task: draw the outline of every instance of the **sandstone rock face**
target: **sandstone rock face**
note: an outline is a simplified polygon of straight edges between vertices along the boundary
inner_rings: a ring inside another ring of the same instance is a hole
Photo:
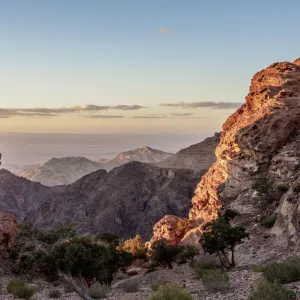
[[[179,217],[171,215],[166,215],[166,216],[156,223],[153,229],[153,236],[150,244],[155,241],[163,239],[167,241],[170,245],[176,245],[180,240],[176,233],[176,231],[178,227],[178,223],[180,219]]]
[[[298,222],[300,214],[299,195],[295,186],[300,179],[299,167],[300,137],[300,58],[293,63],[285,62],[275,63],[254,75],[251,84],[249,93],[246,98],[246,103],[227,119],[222,128],[222,136],[216,151],[217,160],[202,178],[196,189],[192,202],[193,206],[189,215],[191,219],[195,219],[199,226],[196,230],[190,231],[185,238],[197,241],[203,224],[217,217],[219,208],[229,209],[242,216],[239,221],[244,224],[254,226],[259,214],[273,213],[277,206],[278,219],[274,228],[274,232],[279,235],[285,233],[294,244],[300,229]],[[263,178],[267,179],[273,194],[260,197],[252,187],[254,182]],[[287,184],[289,191],[283,195],[276,193],[276,186],[283,183]]]
[[[215,133],[214,137],[208,137],[203,141],[199,143],[190,146],[186,148],[181,150],[175,154],[164,160],[156,164],[156,166],[168,168],[185,169],[190,169],[198,171],[205,171],[216,161],[215,150],[220,140],[220,133]]]
[[[9,247],[13,247],[14,243],[14,238],[16,233],[17,227],[17,223],[16,218],[7,214],[0,212],[0,255],[1,257],[1,253],[7,246]]]

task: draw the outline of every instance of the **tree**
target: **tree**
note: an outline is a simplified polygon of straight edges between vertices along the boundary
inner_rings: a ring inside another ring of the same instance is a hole
[[[162,239],[157,241],[156,241],[152,244],[151,249],[152,255],[151,253],[151,258],[158,263],[163,265],[163,267],[167,265],[169,269],[173,269],[172,263],[176,258],[178,254],[180,251],[180,247],[176,246],[168,245],[166,241]]]
[[[218,256],[223,266],[227,268],[234,267],[235,265],[235,255],[234,257],[235,250],[235,246],[243,242],[244,239],[249,236],[246,232],[244,228],[240,226],[232,227],[229,222],[225,219],[221,217],[217,219],[207,223],[203,228],[204,232],[202,236],[199,241],[205,252],[212,254],[216,253]],[[230,261],[226,253],[226,249],[231,252],[231,259]]]
[[[99,242],[97,240],[90,237],[76,237],[69,241],[56,246],[54,248],[52,255],[57,267],[59,276],[67,283],[71,284],[77,294],[82,298],[86,300],[92,300],[88,295],[88,288],[93,284],[97,282],[104,283],[110,285],[114,275],[118,270],[126,267],[132,263],[132,256],[124,251],[118,251],[114,244]],[[79,283],[79,287],[73,279],[74,277]]]
[[[125,241],[123,245],[122,244],[121,249],[127,252],[132,254],[135,259],[145,259],[147,256],[147,249],[143,240],[141,236],[140,235],[136,235],[136,237]]]

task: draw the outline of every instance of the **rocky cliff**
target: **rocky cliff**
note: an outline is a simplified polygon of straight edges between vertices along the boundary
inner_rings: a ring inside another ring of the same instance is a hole
[[[184,149],[156,164],[157,166],[162,167],[169,168],[186,169],[190,169],[198,171],[202,170],[206,170],[216,161],[215,150],[220,140],[220,133],[215,133],[215,135],[207,138],[203,141],[199,143],[190,146]]]
[[[270,248],[273,243],[277,243],[275,248],[277,252],[280,243],[284,248],[288,245],[299,246],[299,221],[300,161],[299,157],[300,149],[300,58],[293,63],[285,62],[275,63],[254,75],[251,84],[249,93],[246,97],[246,103],[228,118],[222,128],[221,140],[216,150],[217,160],[202,178],[196,189],[192,202],[192,208],[189,214],[190,218],[195,220],[199,226],[187,234],[185,239],[197,241],[201,233],[201,225],[217,217],[219,208],[235,217],[234,221],[246,226],[253,236],[262,237],[262,231],[259,221],[260,216],[274,214],[278,216],[275,226],[270,232],[276,235],[260,244]],[[253,240],[249,246],[248,253],[252,251]],[[257,249],[253,249],[252,256],[257,255]]]

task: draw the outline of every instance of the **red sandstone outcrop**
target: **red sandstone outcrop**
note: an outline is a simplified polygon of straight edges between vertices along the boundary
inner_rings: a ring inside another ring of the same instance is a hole
[[[17,226],[16,218],[4,213],[0,212],[0,255],[3,250],[8,246],[9,247],[13,247],[15,234],[16,234]]]
[[[217,217],[218,211],[222,205],[235,207],[240,213],[253,211],[249,199],[248,203],[242,203],[241,196],[247,199],[246,194],[250,192],[255,178],[262,175],[272,179],[276,183],[289,180],[287,176],[277,172],[277,168],[274,164],[280,165],[279,161],[286,166],[287,175],[291,167],[290,175],[298,178],[298,174],[295,170],[295,164],[299,163],[299,159],[294,159],[295,150],[292,158],[288,159],[284,149],[288,144],[293,143],[293,147],[299,148],[296,142],[300,129],[300,58],[293,63],[285,62],[275,63],[254,75],[251,84],[249,93],[246,98],[246,103],[228,118],[222,128],[221,140],[216,150],[217,160],[202,178],[196,189],[192,202],[193,207],[190,211],[190,218],[195,219],[199,227],[189,232],[185,237],[197,241],[201,232],[201,225]],[[284,156],[286,163],[282,162]],[[285,165],[289,163],[290,167]]]

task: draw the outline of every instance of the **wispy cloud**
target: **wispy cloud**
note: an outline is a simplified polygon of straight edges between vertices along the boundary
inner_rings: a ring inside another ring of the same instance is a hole
[[[167,103],[162,103],[158,106],[171,107],[190,108],[204,108],[223,109],[227,109],[236,108],[240,107],[243,103],[231,102],[210,102],[206,101],[208,102],[187,102]]]
[[[171,32],[171,29],[169,28],[161,28],[157,31],[161,34],[167,34]]]
[[[83,118],[98,119],[115,119],[124,118],[124,116],[118,115],[85,115],[87,116],[82,116]]]
[[[134,116],[134,118],[139,119],[160,119],[167,118],[167,115],[161,114],[150,114],[148,115]]]
[[[92,113],[97,112],[111,110],[121,110],[125,111],[132,110],[138,110],[146,107],[137,105],[128,105],[106,106],[102,106],[90,104],[80,106],[63,107],[51,108],[44,108],[40,107],[36,108],[18,108],[14,109],[10,108],[0,108],[0,118],[7,118],[16,116],[23,117],[54,117],[59,116],[63,114],[71,114],[75,113],[88,112]]]
[[[175,116],[181,117],[194,115],[194,113],[173,113],[170,115]]]

